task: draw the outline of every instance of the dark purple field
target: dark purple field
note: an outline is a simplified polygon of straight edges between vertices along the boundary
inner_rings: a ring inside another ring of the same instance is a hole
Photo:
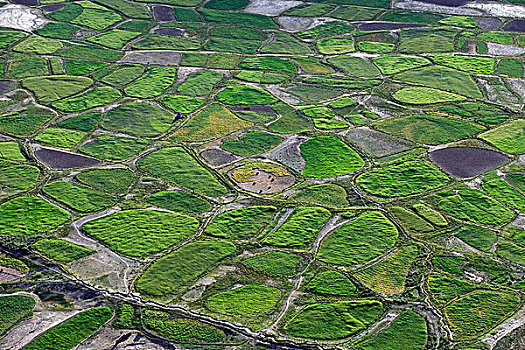
[[[459,178],[470,178],[494,169],[506,163],[510,159],[505,155],[498,152],[486,149],[467,147],[451,147],[434,151],[429,154],[429,159],[446,172]]]
[[[382,22],[371,22],[369,23],[359,23],[359,29],[362,31],[388,30],[393,30],[405,28],[423,27],[427,25],[421,24],[402,23]]]
[[[11,2],[15,4],[19,4],[27,6],[36,6],[40,3],[39,2],[38,0],[11,0]]]
[[[203,157],[206,162],[213,166],[218,166],[229,163],[234,161],[238,158],[237,157],[228,152],[218,149],[210,149],[203,151],[200,155]]]
[[[507,23],[503,28],[503,30],[508,31],[521,32],[525,32],[525,20],[514,20],[514,21]]]
[[[45,148],[41,148],[35,151],[35,155],[46,165],[54,169],[62,169],[79,168],[92,166],[101,162],[96,159],[90,157],[79,155],[73,153],[56,150]]]
[[[11,81],[7,80],[0,80],[0,94],[2,94],[8,91],[15,89],[17,85],[16,82]]]
[[[51,4],[42,6],[41,9],[46,12],[51,13],[49,12],[54,12],[60,10],[64,7],[64,6],[63,2],[62,4]]]
[[[171,8],[172,7],[164,6],[155,6],[153,9],[154,16],[156,20],[161,21],[171,21],[175,20],[175,17]]]
[[[272,113],[276,114],[276,111],[273,109],[267,106],[262,106],[258,105],[256,106],[248,106],[232,107],[231,109],[234,111],[248,111],[266,113]]]
[[[160,28],[155,31],[155,33],[167,36],[174,37],[179,37],[181,36],[183,32],[181,29],[175,28]]]

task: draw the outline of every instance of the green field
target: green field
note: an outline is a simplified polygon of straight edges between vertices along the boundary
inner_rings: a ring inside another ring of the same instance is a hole
[[[411,265],[417,255],[418,251],[417,246],[405,246],[402,247],[388,258],[370,267],[356,273],[355,276],[376,293],[391,295],[401,293],[405,290],[405,281]]]
[[[357,345],[357,349],[362,350],[381,350],[394,349],[417,350],[423,349],[425,345],[427,336],[427,329],[425,319],[418,314],[410,310],[408,310],[399,315],[390,326],[376,336]]]
[[[54,182],[49,183],[42,188],[42,192],[48,197],[73,209],[83,213],[104,210],[118,202],[115,196],[94,190],[89,187],[72,182],[59,180]]]
[[[174,120],[173,114],[156,106],[144,103],[132,102],[133,103],[123,104],[107,112],[102,123],[102,127],[107,130],[129,134],[134,136],[149,137],[155,137],[164,133],[170,129]]]
[[[408,138],[410,140],[421,143],[433,145],[454,141],[474,135],[484,129],[481,125],[454,118],[447,118],[439,116],[427,115],[412,115],[406,117],[391,119],[376,124],[373,126],[381,131]]]
[[[183,187],[208,196],[219,196],[227,193],[227,188],[221,183],[206,169],[201,165],[181,147],[169,147],[154,152],[147,155],[139,160],[138,165],[142,170],[151,175]]]
[[[219,262],[236,251],[236,246],[229,242],[225,241],[213,240],[215,241],[198,241],[187,244],[157,260],[147,268],[137,281],[136,287],[137,291],[146,296],[151,297],[161,297],[166,298],[180,293],[183,287],[213,267]]]
[[[448,177],[436,167],[426,162],[407,162],[402,164],[374,170],[365,173],[357,178],[357,184],[359,188],[373,195],[383,197],[401,197],[418,194],[444,186],[448,181]]]
[[[69,220],[70,216],[67,212],[38,197],[26,196],[20,196],[5,202],[0,205],[0,229],[3,234],[14,236],[29,236],[44,233],[55,228]]]
[[[455,217],[475,223],[494,226],[509,222],[514,216],[513,212],[497,201],[485,195],[479,191],[474,189],[462,189],[456,194],[447,192],[445,197],[439,202],[437,207]]]
[[[399,234],[397,229],[394,224],[381,213],[376,211],[369,211],[359,216],[355,219],[343,225],[334,231],[322,242],[317,255],[317,259],[329,264],[340,265],[350,267],[354,265],[361,264],[375,258],[389,250],[395,243]]]
[[[88,256],[95,252],[90,249],[73,243],[65,240],[55,239],[43,239],[36,242],[33,246],[38,253],[51,260],[57,261],[63,263],[68,263],[81,258]]]
[[[287,253],[276,251],[270,251],[270,252],[259,254],[249,258],[243,261],[244,264],[254,269],[265,273],[269,275],[292,275],[296,273],[301,260],[301,255]]]
[[[216,216],[206,228],[205,233],[212,236],[228,239],[246,239],[251,238],[268,225],[273,218],[276,211],[276,207],[266,206],[252,206],[254,207],[249,207],[227,211]]]
[[[326,209],[318,207],[300,207],[295,209],[285,222],[267,236],[263,242],[269,245],[281,247],[295,248],[306,247],[312,244],[318,232],[324,225],[331,215],[330,211]]]
[[[313,279],[308,283],[305,289],[310,292],[319,294],[346,297],[354,295],[357,291],[355,284],[346,276],[339,272],[331,270],[332,271],[325,271],[320,273]]]
[[[520,119],[513,122],[503,125],[480,135],[480,138],[489,142],[506,152],[514,154],[520,154],[525,153],[525,134],[524,130],[525,126],[525,119]]]
[[[210,325],[193,320],[184,318],[180,318],[175,315],[166,312],[150,310],[144,310],[142,317],[142,322],[147,330],[170,340],[178,342],[203,343],[209,343],[220,342],[225,339],[225,333],[221,330]]]
[[[123,255],[141,259],[148,257],[172,246],[176,246],[191,236],[196,230],[198,226],[198,220],[183,214],[169,213],[151,210],[145,210],[134,210],[122,211],[97,219],[88,222],[81,227],[86,233],[86,234],[98,240],[111,249]]]
[[[92,334],[112,317],[113,311],[106,307],[99,307],[83,311],[55,327],[42,334],[23,347],[24,350],[66,350],[70,349]]]
[[[365,329],[381,314],[383,306],[380,301],[368,300],[362,300],[358,301],[342,301],[338,302],[308,305],[283,326],[284,331],[295,337],[316,339],[323,340],[335,340],[351,336]]]
[[[319,136],[306,141],[300,145],[301,155],[306,159],[306,166],[303,174],[310,177],[321,178],[328,178],[352,172],[357,170],[364,166],[364,162],[360,155],[338,138],[334,136]]]
[[[246,316],[252,316],[264,314],[271,311],[281,296],[281,293],[278,289],[261,285],[247,285],[235,289],[215,294],[207,299],[207,307],[210,309],[219,313]]]
[[[523,8],[525,1],[417,0],[0,0],[0,305],[0,349],[154,349],[253,350],[289,348],[355,350],[497,350],[521,348],[521,330],[516,328],[525,289],[525,40]],[[454,148],[469,149],[468,154],[445,161],[436,156]]]
[[[251,126],[251,122],[240,119],[222,105],[214,103],[201,110],[185,123],[184,126],[179,129],[173,134],[173,138],[185,141],[205,141],[217,138],[241,129]]]
[[[95,169],[84,171],[76,175],[76,179],[82,183],[102,191],[118,194],[126,192],[129,187],[134,180],[134,176],[133,172],[125,168],[113,168],[109,169]]]
[[[150,204],[158,207],[180,212],[191,213],[199,213],[209,211],[212,207],[210,203],[202,197],[183,191],[162,191],[153,194],[146,198],[146,202]]]
[[[20,321],[25,318],[31,315],[33,309],[35,305],[35,301],[32,297],[20,295],[15,295],[11,296],[4,296],[0,297],[0,335],[4,335],[8,330]]]

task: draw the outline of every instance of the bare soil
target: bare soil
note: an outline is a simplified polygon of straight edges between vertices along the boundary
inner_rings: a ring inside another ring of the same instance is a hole
[[[177,65],[179,64],[181,58],[181,54],[176,52],[168,51],[128,51],[120,62],[128,63],[151,64],[164,66]]]
[[[409,149],[413,147],[413,143],[402,138],[394,136],[365,127],[359,127],[349,131],[346,135],[346,137],[360,148],[371,155],[380,157],[398,153]]]
[[[299,146],[302,142],[307,139],[303,138],[293,135],[289,137],[282,143],[276,148],[267,154],[267,158],[281,163],[290,168],[298,172],[302,172],[305,167],[305,159],[301,156]]]
[[[303,1],[287,0],[252,0],[249,4],[245,9],[245,12],[256,14],[260,14],[268,16],[277,16],[283,12],[289,9],[303,4]]]
[[[260,194],[264,194],[275,193],[280,192],[289,187],[293,185],[295,181],[295,177],[291,174],[284,176],[276,176],[270,173],[265,172],[258,169],[254,169],[253,174],[250,178],[250,181],[241,183],[237,182],[236,183],[238,186],[248,191]],[[227,173],[233,180],[232,174],[235,170],[234,168]]]
[[[43,27],[48,21],[42,18],[39,10],[30,8],[17,4],[9,4],[0,8],[0,27],[16,29],[27,31],[31,31]]]

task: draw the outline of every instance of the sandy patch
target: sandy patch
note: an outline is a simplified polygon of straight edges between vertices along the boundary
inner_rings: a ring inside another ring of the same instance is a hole
[[[22,5],[10,4],[0,8],[0,27],[16,29],[27,31],[31,31],[42,27],[49,22],[41,17],[39,10],[26,7]]]
[[[510,84],[513,90],[523,99],[525,99],[525,79],[508,79],[508,81]]]
[[[488,53],[495,56],[517,56],[521,55],[525,53],[525,48],[521,47],[514,46],[487,42]]]
[[[465,7],[482,10],[486,13],[496,17],[521,18],[525,18],[525,7],[519,5],[495,3],[484,3],[472,2],[465,5]]]
[[[350,130],[346,135],[346,137],[367,153],[368,153],[374,156],[385,156],[401,152],[410,149],[413,145],[413,143],[400,137],[395,136],[384,133],[365,127],[360,127]]]
[[[249,13],[258,14],[269,16],[277,16],[281,13],[289,9],[303,4],[303,1],[287,0],[252,0],[249,4],[244,11]]]
[[[267,154],[267,158],[277,161],[296,171],[300,173],[304,170],[305,166],[305,159],[301,156],[299,146],[302,142],[306,140],[305,138],[301,138],[296,135],[291,135],[293,136],[288,137],[286,141],[282,143],[276,148]]]
[[[308,29],[314,25],[315,21],[313,18],[303,17],[298,17],[285,16],[277,18],[277,22],[282,26],[284,30],[292,32],[302,31]]]
[[[417,1],[411,0],[400,0],[393,3],[393,8],[426,12],[434,12],[444,14],[454,15],[475,16],[481,16],[485,13],[475,8],[469,8],[451,7],[433,4],[425,3]]]

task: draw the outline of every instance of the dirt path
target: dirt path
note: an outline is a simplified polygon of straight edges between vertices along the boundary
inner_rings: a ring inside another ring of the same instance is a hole
[[[85,223],[114,213],[120,210],[117,206],[100,213],[85,217],[73,223],[73,230],[65,239],[71,242],[93,249],[95,253],[81,259],[76,260],[67,265],[69,270],[79,278],[90,283],[112,291],[118,291],[124,293],[130,293],[130,287],[128,281],[130,273],[138,268],[140,264],[133,260],[120,256],[96,241],[84,235],[81,230],[81,226]]]
[[[0,339],[0,349],[7,350],[18,350],[20,349],[41,334],[79,313],[84,310],[56,311],[44,310],[46,311],[35,312],[32,317],[24,320],[7,333],[4,337]]]
[[[509,319],[508,319],[489,334],[480,340],[489,345],[489,349],[493,349],[496,344],[503,338],[509,334],[516,329],[525,325],[525,306],[521,306],[523,307]]]

